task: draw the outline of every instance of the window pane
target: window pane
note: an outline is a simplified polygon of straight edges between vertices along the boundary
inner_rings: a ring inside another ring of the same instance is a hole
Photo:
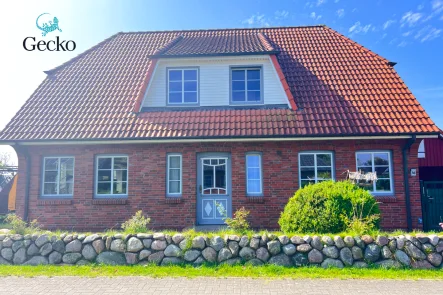
[[[260,90],[260,81],[248,81],[247,84],[248,90]]]
[[[301,175],[301,179],[310,179],[315,180],[315,168],[312,167],[310,168],[301,167],[300,170]]]
[[[182,91],[182,82],[169,82],[169,89],[170,93],[171,91],[176,92]]]
[[[62,170],[60,171],[60,175],[59,177],[60,181],[66,181],[68,182],[73,181],[73,170]]]
[[[169,81],[181,81],[182,79],[182,71],[180,70],[169,70]]]
[[[127,181],[127,170],[114,170],[114,181]]]
[[[58,172],[56,171],[46,171],[44,174],[44,182],[57,182],[57,176]]]
[[[243,81],[233,81],[232,84],[232,90],[235,91],[244,91],[245,89],[245,82]]]
[[[370,153],[358,153],[357,156],[357,165],[360,166],[372,166],[372,159],[371,161],[372,154]]]
[[[61,168],[66,169],[71,169],[72,171],[74,164],[74,159],[72,158],[61,158],[60,161]]]
[[[112,158],[99,158],[98,161],[98,169],[109,169],[113,168],[111,166],[112,162]]]
[[[216,166],[215,170],[216,176],[216,187],[221,188],[226,188],[226,166],[224,165],[220,166]]]
[[[44,183],[44,194],[47,195],[56,195],[57,193],[57,184],[55,183]]]
[[[247,163],[248,167],[260,167],[260,156],[258,155],[248,155],[247,158]]]
[[[98,181],[111,181],[111,170],[99,170],[98,173]]]
[[[232,70],[232,80],[245,80],[245,70]]]
[[[260,79],[260,71],[259,69],[255,69],[253,70],[248,70],[247,72],[247,76],[248,80],[253,79],[258,80],[256,79]]]
[[[260,101],[261,99],[260,95],[260,91],[248,91],[248,101]]]
[[[187,80],[197,80],[197,70],[184,70],[184,79]]]
[[[180,169],[170,169],[169,172],[169,180],[180,180]]]
[[[60,183],[59,192],[61,194],[72,194],[73,192],[73,183],[62,183],[62,182]]]
[[[314,155],[312,154],[301,154],[300,157],[300,166],[314,166]]]
[[[50,158],[52,159],[45,159],[45,169],[46,171],[51,170],[58,170],[58,159],[54,159]]]
[[[197,92],[185,92],[184,95],[184,102],[189,103],[197,103]]]
[[[113,185],[113,193],[116,194],[126,194],[127,188],[127,183],[125,182],[114,182]]]
[[[301,180],[301,187],[303,187],[309,184],[313,184],[316,183],[312,180]]]
[[[182,93],[169,93],[169,103],[181,103],[182,101]]]
[[[111,182],[99,182],[97,185],[97,194],[111,194]]]
[[[180,168],[180,157],[178,156],[170,156],[169,159],[169,167],[172,168]]]
[[[390,191],[390,180],[388,179],[380,179],[376,181],[376,191]]]
[[[248,168],[248,179],[260,179],[260,169],[258,168]]]
[[[203,188],[209,188],[213,187],[213,178],[214,180],[213,171],[213,167],[211,166],[204,165],[203,168]]]
[[[317,176],[318,180],[327,180],[332,179],[332,175],[331,168],[322,167],[318,167],[317,170]]]
[[[180,181],[170,181],[169,184],[169,193],[180,193]]]
[[[184,90],[187,91],[197,91],[197,83],[196,81],[193,81],[189,82],[185,82],[184,85]]]
[[[374,156],[374,165],[389,165],[389,154],[387,153],[375,153]]]
[[[234,91],[232,94],[232,100],[235,102],[241,102],[245,101],[245,91]]]
[[[117,157],[115,158],[114,159],[114,169],[127,169],[127,157]]]
[[[329,154],[317,154],[317,166],[332,166],[331,157],[331,155]]]
[[[389,168],[388,166],[386,167],[375,167],[375,171],[376,171],[378,179],[379,178],[390,178]]]
[[[261,192],[260,181],[261,180],[248,180],[248,184],[247,191],[249,193],[259,193]]]

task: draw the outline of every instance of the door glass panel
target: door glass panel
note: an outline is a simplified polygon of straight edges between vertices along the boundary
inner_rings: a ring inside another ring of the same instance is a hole
[[[202,193],[206,195],[213,194],[217,195],[218,194],[227,194],[226,177],[227,177],[226,172],[227,164],[225,159],[220,159],[214,158],[212,159],[202,159],[203,173],[202,171],[203,176],[202,183],[203,188]]]

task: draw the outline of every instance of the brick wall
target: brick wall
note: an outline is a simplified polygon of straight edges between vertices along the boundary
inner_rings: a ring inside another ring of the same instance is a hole
[[[37,218],[46,228],[83,229],[93,230],[119,228],[120,223],[129,218],[136,210],[142,210],[150,216],[153,227],[172,228],[180,228],[194,225],[196,221],[196,160],[198,152],[230,152],[232,159],[232,197],[233,211],[244,205],[251,213],[251,223],[253,227],[277,228],[279,215],[288,200],[298,188],[298,152],[303,151],[334,151],[335,155],[336,180],[343,179],[345,170],[355,171],[355,152],[359,150],[387,149],[392,151],[394,176],[395,197],[379,197],[382,214],[382,226],[389,229],[406,227],[406,212],[401,148],[407,140],[343,140],[341,141],[265,142],[244,143],[220,142],[216,143],[168,144],[87,145],[55,146],[38,146],[28,147],[31,158],[31,179],[29,213],[29,219]],[[127,154],[129,158],[129,196],[126,202],[118,204],[106,201],[98,201],[93,198],[94,190],[94,159],[97,154]],[[72,200],[40,200],[42,156],[69,155],[75,156],[75,176],[74,195]],[[263,153],[264,195],[264,203],[251,203],[245,193],[245,152],[258,151]],[[167,203],[165,196],[165,178],[166,156],[167,152],[180,152],[183,157],[183,197],[181,203]],[[17,197],[17,212],[23,217],[26,174],[27,170],[24,153],[18,150],[19,160],[19,179]],[[418,219],[421,215],[421,209],[418,177],[410,177],[412,210],[414,227],[422,227],[418,223]],[[414,144],[409,159],[409,168],[418,168],[417,154],[418,144]]]

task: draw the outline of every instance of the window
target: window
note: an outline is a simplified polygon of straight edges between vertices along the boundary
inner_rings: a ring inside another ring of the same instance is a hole
[[[186,68],[184,69],[168,69],[168,104],[198,104],[198,68]]]
[[[96,196],[100,197],[117,196],[123,196],[127,195],[128,175],[128,156],[115,155],[117,156],[98,156],[96,166],[96,177],[97,181],[96,186]]]
[[[333,179],[333,158],[332,153],[328,152],[305,152],[299,154],[299,167],[300,183],[300,187],[303,187],[308,184],[312,183],[316,183],[324,181]]]
[[[382,151],[378,152],[356,152],[357,171],[361,171],[362,173],[375,172],[377,176],[378,180],[369,185],[360,185],[364,188],[374,193],[388,193],[392,192],[392,176],[391,157],[391,153],[388,151]]]
[[[74,157],[45,157],[43,165],[43,181],[42,196],[73,196],[74,169]]]
[[[252,68],[231,68],[231,102],[235,104],[236,103],[262,103],[261,88],[261,67],[254,67]]]
[[[167,158],[167,195],[177,196],[182,194],[182,190],[182,184],[181,186],[182,178],[182,156],[179,154],[170,154]]]
[[[246,155],[246,177],[247,195],[262,195],[262,182],[261,159],[261,154],[255,153],[250,153]]]

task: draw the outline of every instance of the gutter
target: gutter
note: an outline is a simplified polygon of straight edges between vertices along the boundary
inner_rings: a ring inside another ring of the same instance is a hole
[[[407,229],[408,231],[412,231],[412,222],[411,203],[410,199],[409,182],[409,175],[408,160],[407,155],[408,157],[408,152],[413,144],[416,142],[416,135],[411,135],[413,136],[409,139],[405,145],[402,150],[403,158],[404,177],[405,197],[406,212],[407,222]]]

